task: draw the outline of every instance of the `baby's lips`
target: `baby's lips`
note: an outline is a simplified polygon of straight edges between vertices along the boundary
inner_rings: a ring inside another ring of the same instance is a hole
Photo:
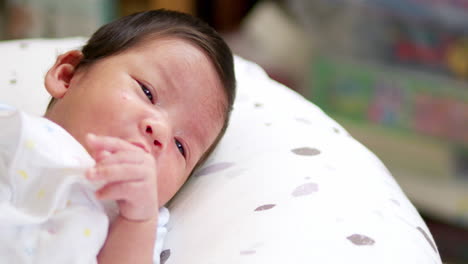
[[[132,144],[140,148],[147,153],[149,153],[149,151],[145,145],[141,143],[137,142],[129,142]]]

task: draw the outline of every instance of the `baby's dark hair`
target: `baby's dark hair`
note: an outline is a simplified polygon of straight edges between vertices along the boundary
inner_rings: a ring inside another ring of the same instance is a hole
[[[219,34],[207,24],[199,19],[190,15],[175,11],[160,9],[158,10],[145,11],[123,17],[101,27],[94,33],[82,49],[83,57],[77,66],[76,70],[90,65],[101,59],[120,53],[145,42],[160,37],[172,37],[183,40],[203,50],[215,68],[223,87],[227,100],[227,104],[224,111],[224,117],[225,121],[222,129],[215,141],[209,148],[201,158],[196,167],[205,160],[212,151],[224,134],[227,127],[235,96],[236,84],[234,69],[233,56],[231,50]],[[55,102],[53,98],[49,103],[47,110],[51,108]]]

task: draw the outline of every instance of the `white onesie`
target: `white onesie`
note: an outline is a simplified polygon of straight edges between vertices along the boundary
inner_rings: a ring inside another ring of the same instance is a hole
[[[61,127],[43,117],[34,117],[0,104],[0,263],[68,263],[97,263],[96,257],[106,238],[110,220],[119,212],[114,202],[103,203],[95,198],[94,191],[98,188],[84,178],[85,171],[94,165],[94,161],[83,147]],[[164,216],[160,224],[166,224],[168,215]],[[159,236],[157,243],[160,247],[163,236]],[[155,257],[160,255],[155,251]],[[160,231],[165,228],[160,226]]]

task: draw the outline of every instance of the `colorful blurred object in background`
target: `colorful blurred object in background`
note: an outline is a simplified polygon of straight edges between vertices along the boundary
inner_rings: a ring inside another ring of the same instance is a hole
[[[74,0],[70,1],[46,0],[2,0],[0,3],[1,24],[3,24],[3,34],[2,39],[10,39],[42,37],[89,36],[98,27],[116,17],[116,7],[113,0],[82,0],[78,1]]]

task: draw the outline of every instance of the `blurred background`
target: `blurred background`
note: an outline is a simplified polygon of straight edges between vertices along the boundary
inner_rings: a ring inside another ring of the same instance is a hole
[[[142,10],[161,8],[173,9],[190,13],[201,18],[221,32],[236,54],[260,64],[272,78],[295,90],[320,107],[340,123],[356,138],[378,155],[387,166],[428,223],[445,263],[468,263],[468,0],[230,0],[0,0],[0,40],[24,38],[88,36],[101,25],[118,17]]]

